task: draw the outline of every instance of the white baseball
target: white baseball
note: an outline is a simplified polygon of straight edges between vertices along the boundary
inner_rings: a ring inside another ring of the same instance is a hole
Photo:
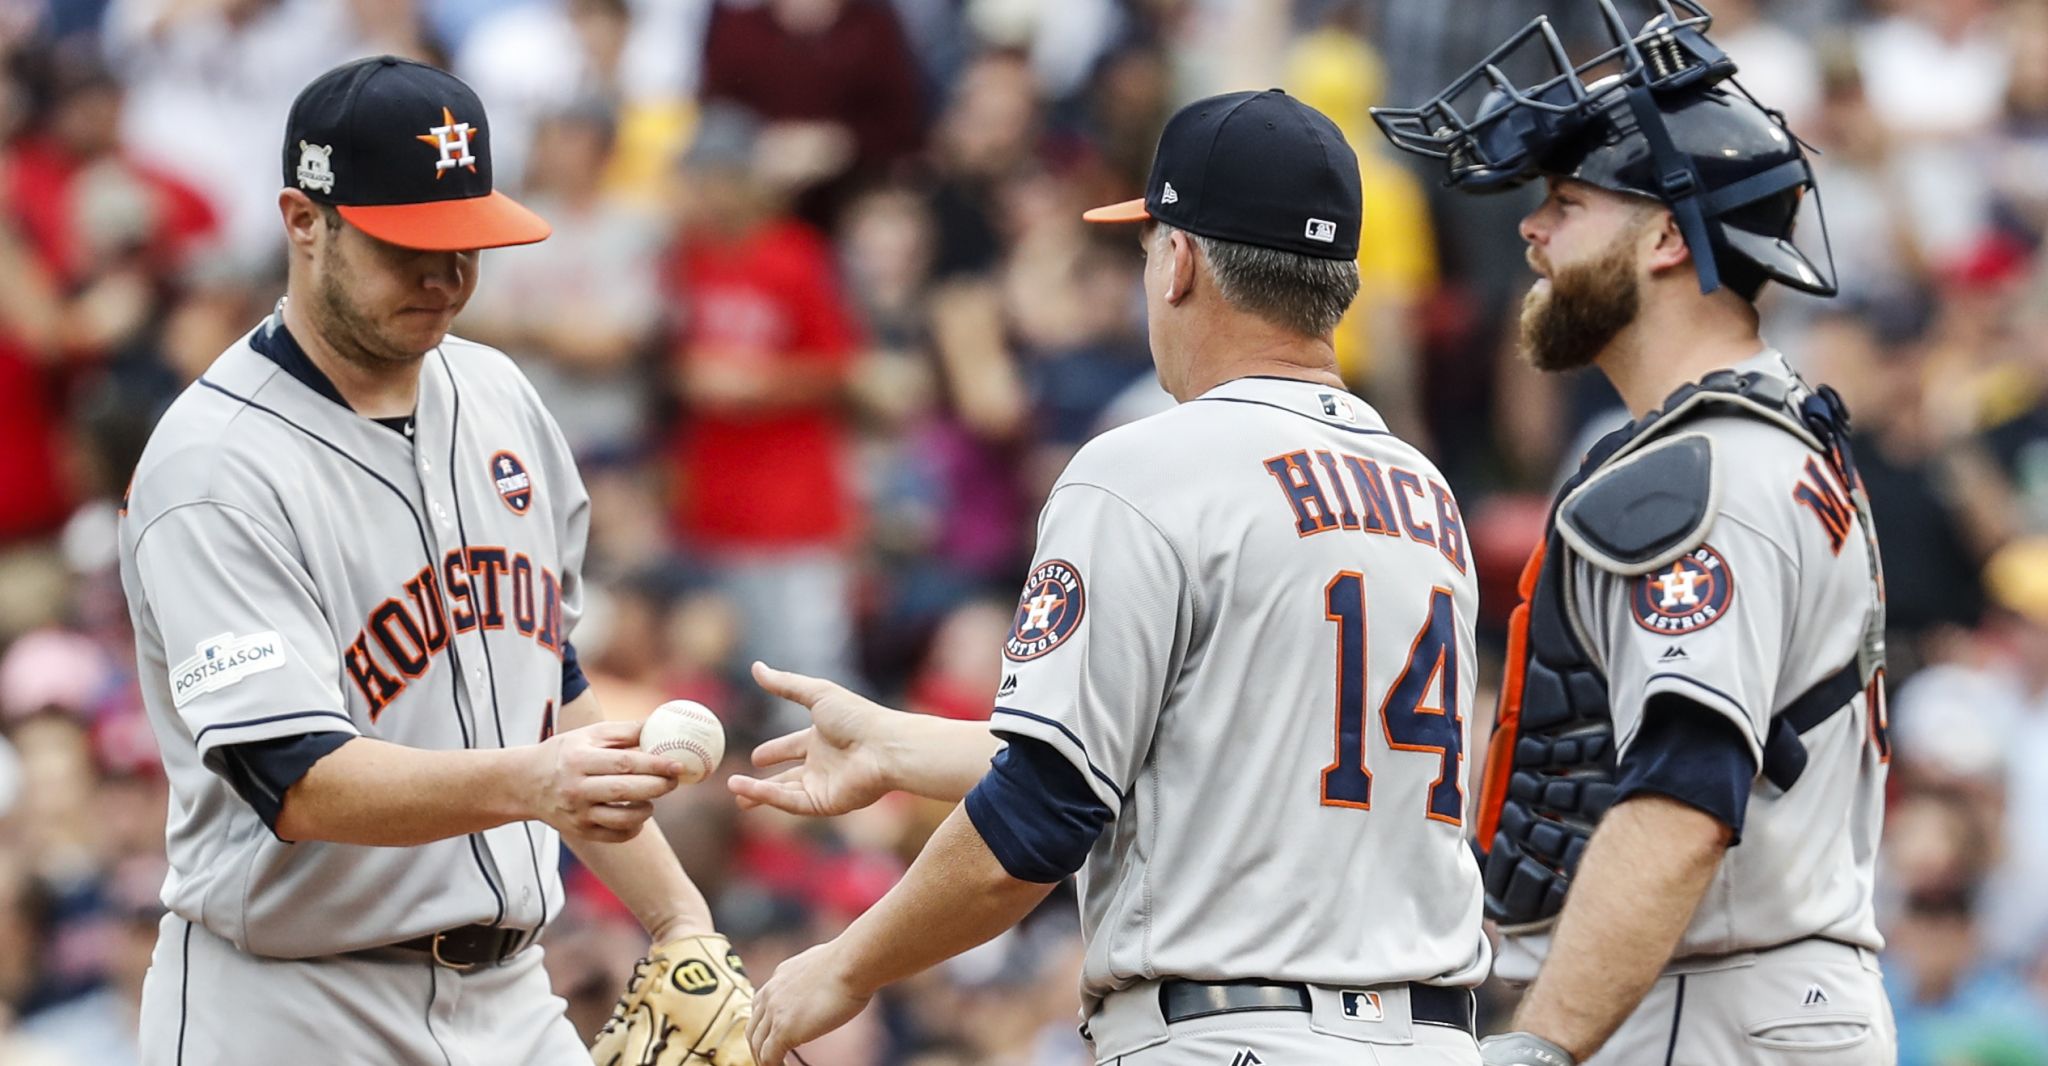
[[[693,784],[709,776],[722,760],[725,744],[723,728],[715,714],[701,703],[689,700],[673,700],[656,707],[642,726],[639,746],[642,751],[669,757],[682,766],[681,784]]]

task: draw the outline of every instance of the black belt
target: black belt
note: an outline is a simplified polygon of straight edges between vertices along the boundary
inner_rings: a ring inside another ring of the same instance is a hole
[[[1298,983],[1235,982],[1213,983],[1169,979],[1160,986],[1160,1004],[1166,1022],[1170,1024],[1200,1017],[1246,1011],[1309,1011],[1311,1002],[1307,985]],[[1468,1033],[1475,1033],[1474,998],[1469,989],[1406,983],[1412,1018],[1415,1022],[1453,1027]],[[1391,991],[1402,985],[1339,991],[1344,996]]]
[[[531,931],[476,924],[444,930],[390,945],[393,948],[423,952],[429,955],[435,963],[456,970],[468,970],[499,965],[525,948],[531,941]]]

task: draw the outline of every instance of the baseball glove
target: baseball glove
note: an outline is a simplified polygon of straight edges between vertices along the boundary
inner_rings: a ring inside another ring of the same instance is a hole
[[[637,963],[624,994],[590,1050],[596,1066],[683,1066],[701,1062],[716,1066],[753,1066],[754,1060],[746,1038],[755,993],[737,955],[723,936],[707,935],[675,939],[655,946],[648,956]]]

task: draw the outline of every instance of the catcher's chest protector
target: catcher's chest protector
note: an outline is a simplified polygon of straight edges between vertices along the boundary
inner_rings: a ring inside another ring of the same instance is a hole
[[[1507,670],[1486,762],[1476,839],[1483,868],[1487,917],[1509,929],[1544,924],[1557,915],[1594,828],[1615,800],[1616,750],[1607,679],[1589,653],[1569,612],[1568,573],[1575,555],[1605,566],[1645,562],[1696,546],[1713,520],[1711,477],[1699,463],[1688,466],[1683,442],[1668,442],[1653,463],[1646,453],[1684,424],[1703,415],[1741,415],[1779,427],[1817,451],[1854,495],[1876,569],[1876,547],[1848,442],[1848,416],[1832,388],[1796,397],[1786,383],[1761,375],[1722,371],[1675,393],[1662,407],[1601,440],[1556,497],[1545,539],[1526,565],[1517,589],[1523,601],[1510,616]],[[1860,691],[1881,685],[1883,617],[1873,610],[1862,651],[1836,672],[1775,713],[1764,746],[1761,774],[1779,789],[1790,789],[1804,769],[1806,753],[1800,737],[1844,707]],[[1599,485],[1575,497],[1575,491],[1604,476],[1609,502],[1640,503],[1646,489],[1681,501],[1697,497],[1697,507],[1668,507],[1645,522],[1641,508],[1617,508],[1598,501]],[[1645,459],[1626,472],[1614,468],[1630,456]]]

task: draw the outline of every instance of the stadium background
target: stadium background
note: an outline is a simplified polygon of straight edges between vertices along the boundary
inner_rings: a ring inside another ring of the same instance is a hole
[[[133,682],[133,649],[113,559],[116,500],[156,414],[281,293],[277,141],[291,96],[320,69],[385,50],[449,65],[485,99],[500,180],[554,222],[552,241],[484,256],[483,284],[456,331],[506,349],[538,384],[575,445],[594,498],[591,610],[575,642],[613,714],[692,696],[725,716],[735,756],[792,721],[743,678],[750,657],[853,679],[879,698],[932,715],[984,716],[1042,493],[1081,441],[1168,402],[1151,382],[1132,234],[1084,232],[1079,210],[1140,189],[1158,128],[1176,104],[1210,92],[1280,84],[1333,116],[1359,149],[1365,174],[1364,290],[1340,337],[1345,372],[1459,487],[1486,585],[1481,645],[1497,650],[1512,580],[1563,465],[1621,414],[1596,379],[1542,380],[1516,362],[1507,330],[1527,277],[1513,226],[1524,197],[1456,202],[1382,147],[1365,107],[1421,99],[1543,9],[1582,35],[1591,4],[1553,0],[0,0],[0,1020],[0,1064],[126,1066],[162,876],[163,785]],[[1834,303],[1769,296],[1766,335],[1850,401],[1888,563],[1896,760],[1879,894],[1906,1066],[2048,1064],[2048,354],[2048,4],[2040,0],[1720,0],[1715,36],[1742,65],[1744,82],[1813,144],[1844,292]],[[756,973],[835,931],[888,888],[945,811],[901,796],[832,823],[741,812],[711,783],[668,799],[659,818]],[[1017,932],[905,985],[808,1057],[817,1066],[1083,1063],[1073,1015],[1079,939],[1065,891]],[[643,939],[601,886],[570,870],[573,902],[548,936],[550,970],[586,1033],[603,1015]],[[1492,691],[1467,710],[1483,730]]]

